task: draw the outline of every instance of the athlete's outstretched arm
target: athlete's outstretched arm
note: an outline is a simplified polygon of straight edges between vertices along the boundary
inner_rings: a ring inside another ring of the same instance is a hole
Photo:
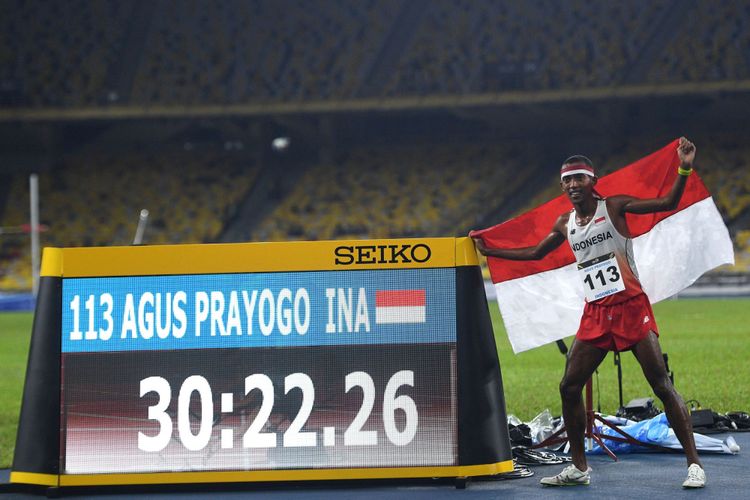
[[[610,198],[610,202],[617,212],[621,214],[627,213],[642,214],[673,210],[677,207],[684,191],[687,180],[687,175],[678,175],[674,183],[668,194],[660,198],[646,199],[640,199],[628,196],[616,196]],[[696,149],[693,143],[682,136],[677,150],[681,163],[680,168],[684,171],[688,171],[692,170]]]
[[[481,238],[473,237],[476,247],[482,255],[502,258],[512,260],[537,260],[542,258],[562,244],[566,239],[566,224],[569,214],[563,214],[558,219],[549,234],[535,246],[519,248],[490,248],[486,246]]]

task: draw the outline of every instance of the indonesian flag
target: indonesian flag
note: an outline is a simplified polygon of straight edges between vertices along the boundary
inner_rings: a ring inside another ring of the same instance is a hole
[[[733,246],[727,229],[705,185],[695,172],[688,178],[686,188],[678,207],[675,211],[641,215],[627,214],[626,218],[633,240],[633,250],[640,281],[651,302],[655,303],[674,295],[690,285],[704,273],[722,264],[734,263]],[[540,261],[512,261],[488,256],[488,264],[504,323],[514,352],[522,352],[571,335],[577,331],[584,304],[583,284],[579,276],[573,253],[567,241]],[[603,196],[625,194],[641,198],[653,198],[666,195],[673,185],[679,163],[676,140],[662,149],[598,180],[596,190]],[[573,209],[566,195],[562,195],[530,211],[496,226],[471,233],[472,237],[481,237],[487,246],[511,248],[533,246],[548,235],[558,217]]]
[[[380,290],[376,291],[376,324],[426,323],[426,296],[424,288],[417,290]]]

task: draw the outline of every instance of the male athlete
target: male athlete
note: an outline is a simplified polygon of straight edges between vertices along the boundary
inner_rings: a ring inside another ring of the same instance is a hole
[[[584,156],[572,156],[561,167],[561,187],[575,208],[560,216],[547,236],[535,246],[515,249],[486,247],[481,238],[474,238],[477,248],[483,255],[515,260],[534,260],[543,258],[567,239],[576,258],[586,292],[586,301],[578,332],[567,357],[564,375],[560,385],[563,415],[573,463],[556,476],[542,478],[541,484],[553,486],[589,484],[591,470],[587,464],[584,445],[586,419],[582,396],[582,388],[609,351],[623,351],[632,350],[654,392],[662,402],[667,417],[686,454],[688,465],[688,477],[683,483],[684,488],[699,488],[705,485],[706,478],[697,454],[690,416],[685,404],[668,377],[658,339],[658,331],[650,303],[641,286],[633,260],[632,243],[624,214],[645,214],[676,209],[691,173],[696,150],[694,144],[682,137],[677,150],[681,162],[675,182],[667,195],[659,198],[643,199],[622,195],[601,198],[594,189],[597,181],[592,162]]]

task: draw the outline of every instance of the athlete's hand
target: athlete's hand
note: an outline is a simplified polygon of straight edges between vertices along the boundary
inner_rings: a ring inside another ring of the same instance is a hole
[[[677,150],[683,168],[692,168],[695,156],[696,150],[695,145],[686,138],[681,136]]]
[[[485,245],[482,239],[478,237],[472,237],[473,240],[475,244],[476,248],[482,255],[487,256],[487,253],[488,249]]]

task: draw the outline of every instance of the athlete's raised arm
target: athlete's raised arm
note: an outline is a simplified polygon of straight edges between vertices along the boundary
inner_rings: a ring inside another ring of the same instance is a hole
[[[490,248],[486,246],[481,238],[473,237],[476,247],[482,255],[502,258],[512,260],[537,260],[542,258],[561,245],[566,239],[566,225],[569,215],[565,213],[558,218],[549,234],[534,246],[518,248]]]
[[[626,213],[643,214],[673,210],[677,207],[684,191],[688,176],[692,173],[692,169],[696,151],[695,145],[683,136],[681,138],[677,149],[681,164],[678,171],[678,175],[672,187],[667,195],[658,198],[646,199],[639,199],[634,197],[623,195],[613,196],[608,199],[610,207],[617,213],[622,214]]]

